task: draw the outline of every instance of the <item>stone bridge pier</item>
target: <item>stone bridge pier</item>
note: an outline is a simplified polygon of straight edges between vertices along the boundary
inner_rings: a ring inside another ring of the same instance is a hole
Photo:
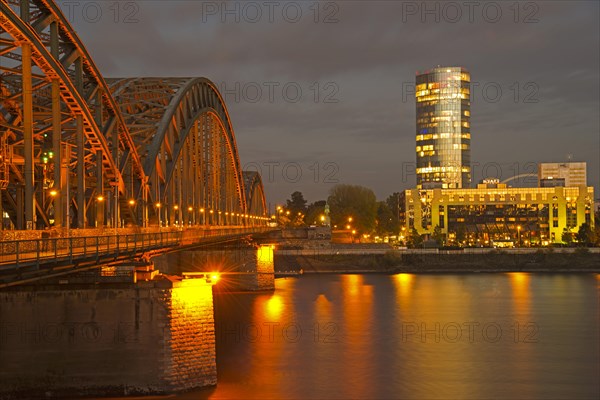
[[[197,272],[214,272],[219,274],[218,289],[234,291],[251,291],[274,290],[274,266],[273,245],[234,245],[226,248],[216,248],[189,250],[185,250],[166,254],[152,258],[155,268],[164,273],[179,275]]]
[[[160,276],[154,280],[125,285],[104,284],[84,286],[64,284],[52,286],[21,287],[0,292],[0,398],[30,398],[88,396],[113,396],[172,393],[217,384],[212,284],[205,279],[183,279]]]
[[[274,290],[273,246],[238,246],[233,248],[183,251],[153,258],[154,266],[162,274],[145,270],[152,267],[135,267],[137,279],[123,280],[111,275],[117,270],[107,267],[96,272],[95,278],[90,278],[84,273],[26,286],[17,286],[0,291],[0,398],[56,398],[79,396],[117,396],[172,393],[216,385],[217,381],[213,295],[213,288],[224,291]],[[214,280],[212,272],[219,272],[219,278]]]

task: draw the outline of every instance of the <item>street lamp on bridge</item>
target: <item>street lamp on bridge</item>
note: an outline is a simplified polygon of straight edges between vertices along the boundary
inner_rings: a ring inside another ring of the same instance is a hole
[[[155,205],[158,211],[158,225],[160,231],[162,225],[161,214],[161,208],[162,204],[159,202],[158,201]]]

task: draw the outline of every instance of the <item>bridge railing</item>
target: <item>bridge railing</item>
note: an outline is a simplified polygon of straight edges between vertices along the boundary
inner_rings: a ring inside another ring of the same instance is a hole
[[[183,233],[182,231],[169,232],[145,233],[123,235],[83,237],[49,238],[26,240],[4,241],[0,242],[0,267],[6,265],[18,267],[25,264],[42,264],[53,260],[57,261],[79,259],[94,259],[98,260],[107,255],[119,256],[121,254],[129,254],[149,250],[174,246],[180,244]]]
[[[268,228],[260,227],[202,227],[197,229],[192,228],[184,230],[129,234],[113,235],[68,237],[64,238],[48,238],[25,240],[0,241],[0,273],[3,269],[28,265],[38,265],[52,263],[85,259],[99,262],[108,257],[117,257],[121,255],[128,255],[146,251],[182,245],[198,243],[206,239],[260,232],[268,230]]]

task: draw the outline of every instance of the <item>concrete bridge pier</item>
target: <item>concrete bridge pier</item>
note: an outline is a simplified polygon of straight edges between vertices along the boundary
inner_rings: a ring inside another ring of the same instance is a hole
[[[115,396],[171,393],[215,385],[217,381],[212,284],[208,279],[182,279],[175,277],[160,276],[152,281],[139,281],[134,284],[62,284],[31,287],[22,287],[0,292],[0,398],[60,398],[66,396]]]
[[[238,245],[225,248],[187,250],[166,254],[152,258],[156,269],[168,274],[181,275],[186,273],[209,272],[219,274],[218,290],[241,291],[251,291],[274,290],[274,266],[273,245]]]
[[[274,262],[273,247],[269,245],[260,245],[255,251],[250,253],[247,258],[245,263],[240,268],[239,274],[234,271],[223,275],[223,289],[230,285],[224,285],[227,283],[239,290],[255,291],[268,290],[274,290]]]

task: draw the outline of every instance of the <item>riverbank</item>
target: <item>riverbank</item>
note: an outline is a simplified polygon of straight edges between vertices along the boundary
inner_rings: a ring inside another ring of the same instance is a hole
[[[275,273],[279,274],[288,272],[295,273],[301,270],[305,273],[393,273],[401,272],[424,273],[463,272],[467,273],[480,272],[583,272],[587,273],[600,272],[599,255],[582,249],[571,253],[565,253],[542,250],[534,253],[505,253],[501,251],[478,254],[467,253],[445,254],[439,253],[423,254],[406,253],[390,251],[383,254],[324,254],[302,255],[280,254],[275,253]]]

